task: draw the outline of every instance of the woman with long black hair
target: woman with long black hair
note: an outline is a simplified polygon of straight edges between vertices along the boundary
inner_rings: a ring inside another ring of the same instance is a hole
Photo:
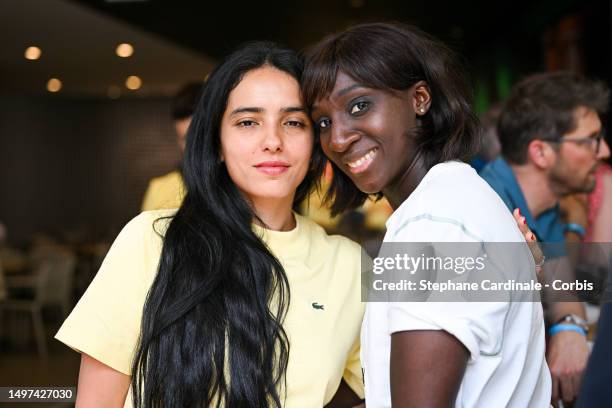
[[[268,43],[252,43],[233,53],[210,75],[189,131],[184,166],[187,194],[180,209],[145,212],[134,219],[120,232],[95,279],[55,337],[82,353],[76,406],[199,407],[319,407],[329,403],[352,407],[363,395],[359,357],[359,331],[364,310],[360,298],[360,247],[346,238],[327,235],[321,227],[291,211],[295,204],[303,200],[321,173],[325,162],[299,91],[303,65],[294,52],[278,48]]]

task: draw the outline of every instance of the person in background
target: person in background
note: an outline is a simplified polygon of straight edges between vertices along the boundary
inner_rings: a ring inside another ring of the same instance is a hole
[[[540,242],[558,244],[544,247],[547,262],[544,272],[553,270],[570,281],[574,274],[565,249],[565,231],[576,227],[572,219],[565,225],[561,220],[559,202],[562,197],[576,193],[589,193],[595,186],[595,175],[601,160],[609,156],[610,150],[602,136],[602,125],[600,117],[608,109],[609,91],[603,84],[569,73],[560,72],[532,75],[516,85],[505,105],[498,124],[502,156],[483,168],[481,175],[501,197],[509,209],[519,208],[527,224]],[[552,403],[557,406],[559,399],[570,403],[577,396],[582,376],[588,357],[587,330],[584,306],[577,302],[552,302],[548,304],[549,337],[547,351],[547,359],[553,378]]]
[[[586,250],[594,249],[596,253],[595,261],[603,265],[603,271],[607,270],[607,289],[602,300],[596,335],[591,355],[584,376],[577,404],[577,408],[608,407],[612,406],[612,393],[609,388],[612,383],[612,355],[610,348],[612,344],[612,305],[610,301],[612,297],[612,272],[610,268],[612,261],[612,252],[609,244],[612,240],[612,175],[612,166],[603,163],[598,169],[596,175],[596,186],[592,193],[582,200],[577,197],[570,203],[566,203],[565,210],[573,215],[574,219],[582,219],[585,223],[579,224],[583,231],[578,228],[574,238],[586,243],[605,243],[609,245],[597,245]]]
[[[595,186],[593,190],[590,194],[575,194],[565,197],[561,201],[561,208],[565,218],[575,224],[566,231],[566,240],[576,242],[585,242],[589,243],[594,242],[605,243],[612,242],[612,208],[612,166],[607,163],[603,163],[598,168],[595,174]]]
[[[584,377],[578,400],[576,406],[579,408],[591,408],[608,407],[612,406],[612,393],[610,389],[612,382],[612,354],[610,350],[612,343],[612,277],[609,270],[608,279],[608,286],[604,303],[602,305],[600,317],[599,317],[597,334],[592,352]]]
[[[165,175],[155,178],[151,180],[145,193],[141,209],[143,211],[178,208],[180,205],[184,196],[184,184],[181,170],[179,165],[179,168]],[[185,148],[186,136],[194,111],[202,93],[203,83],[191,83],[186,85],[176,94],[171,103],[171,108],[174,125],[177,138],[177,143],[182,157]]]
[[[609,162],[599,167],[596,176],[596,184],[595,188],[588,198],[588,221],[585,233],[585,238],[586,242],[599,242],[608,243],[612,241],[612,167]]]

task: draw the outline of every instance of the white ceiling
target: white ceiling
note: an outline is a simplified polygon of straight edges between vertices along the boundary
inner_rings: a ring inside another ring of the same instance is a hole
[[[62,81],[64,87],[57,95],[93,97],[107,97],[110,86],[120,87],[122,97],[170,96],[185,82],[204,79],[214,65],[213,60],[95,11],[65,0],[0,0],[0,94],[24,94],[28,95],[47,94],[46,85],[49,78],[56,77]],[[115,47],[122,42],[128,42],[134,46],[134,54],[129,58],[121,58],[115,55]],[[42,57],[36,61],[29,61],[24,58],[24,51],[30,44],[42,48]],[[144,84],[139,91],[130,91],[125,86],[125,79],[131,75],[138,75]]]

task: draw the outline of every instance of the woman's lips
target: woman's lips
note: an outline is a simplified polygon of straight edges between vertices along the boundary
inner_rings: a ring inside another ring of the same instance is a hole
[[[376,156],[378,149],[374,148],[369,150],[366,154],[352,161],[347,163],[348,169],[352,174],[356,174],[364,172],[370,166]]]
[[[279,161],[270,161],[264,162],[258,164],[254,166],[257,170],[267,175],[275,176],[282,174],[286,172],[290,166],[288,163]]]

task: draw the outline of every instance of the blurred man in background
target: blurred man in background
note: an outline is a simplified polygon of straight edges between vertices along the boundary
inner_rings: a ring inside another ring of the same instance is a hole
[[[179,168],[165,175],[155,178],[150,181],[141,206],[142,211],[177,208],[181,205],[184,195],[184,183],[179,165]],[[191,83],[186,85],[176,94],[171,103],[172,116],[176,133],[178,146],[182,157],[185,147],[187,131],[194,111],[202,93],[203,83]]]
[[[481,175],[501,197],[510,210],[518,207],[526,222],[540,242],[561,244],[552,246],[545,246],[546,264],[544,271],[553,271],[566,282],[575,279],[565,248],[565,232],[577,227],[575,222],[562,223],[558,200],[570,194],[591,192],[595,185],[595,174],[600,161],[610,156],[610,150],[603,137],[600,115],[605,114],[608,108],[609,90],[603,85],[569,73],[550,73],[530,76],[514,88],[501,114],[498,126],[503,155],[482,169]],[[547,320],[549,324],[547,358],[553,379],[553,404],[557,406],[559,399],[569,403],[576,398],[588,356],[587,336],[588,328],[582,303],[577,301],[547,303]]]

